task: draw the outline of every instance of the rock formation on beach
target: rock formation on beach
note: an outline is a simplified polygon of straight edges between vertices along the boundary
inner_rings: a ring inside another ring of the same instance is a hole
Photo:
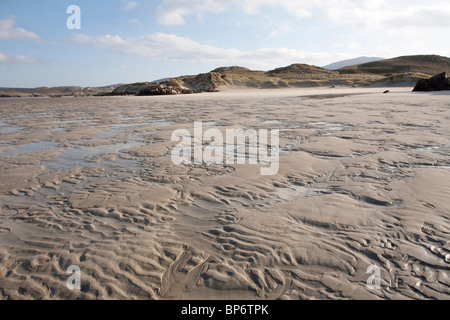
[[[180,84],[176,79],[173,79],[159,83],[139,83],[131,85],[125,85],[120,87],[113,91],[107,95],[116,96],[125,96],[130,95],[141,96],[164,95],[192,94],[206,92],[213,92],[216,90],[214,86],[207,87],[206,85],[197,89],[193,89],[182,86]]]
[[[413,90],[414,91],[435,91],[450,90],[450,82],[445,71],[441,73],[428,79],[423,79],[419,80]]]
[[[160,95],[168,95],[189,94],[199,93],[202,91],[188,89],[177,86],[168,86],[164,84],[156,84],[158,85],[154,85],[148,86],[140,90],[136,95],[139,96]]]

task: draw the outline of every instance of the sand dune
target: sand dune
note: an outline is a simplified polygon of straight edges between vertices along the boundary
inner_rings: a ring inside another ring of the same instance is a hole
[[[390,88],[391,94],[382,94],[380,89],[335,89],[237,90],[191,96],[39,99],[2,99],[0,111],[0,299],[450,299],[450,294],[450,137],[450,112],[447,93],[416,94],[401,88]],[[171,160],[171,133],[178,128],[192,130],[194,121],[202,121],[213,128],[280,129],[280,169],[276,175],[262,177],[259,165],[175,165]],[[66,286],[67,266],[76,265],[81,268],[81,290],[71,290]],[[381,289],[374,290],[367,287],[367,267],[377,265],[381,271]]]

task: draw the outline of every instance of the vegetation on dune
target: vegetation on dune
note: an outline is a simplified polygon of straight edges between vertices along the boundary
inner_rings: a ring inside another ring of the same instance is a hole
[[[340,74],[374,74],[378,75],[408,73],[420,73],[431,76],[444,72],[450,72],[450,60],[449,58],[436,55],[416,55],[414,56],[405,56],[389,59],[376,61],[342,68],[338,70]]]

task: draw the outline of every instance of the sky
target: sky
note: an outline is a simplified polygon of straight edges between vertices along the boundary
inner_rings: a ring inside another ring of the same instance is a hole
[[[155,80],[163,78],[204,73],[222,66],[241,66],[256,70],[268,70],[296,63],[303,63],[321,66],[337,61],[363,56],[391,58],[404,55],[435,54],[450,57],[450,45],[447,38],[450,33],[450,1],[386,0],[186,0],[94,0],[0,0],[0,87],[29,87],[78,85],[87,87]],[[74,5],[80,9],[78,17],[75,12],[67,9]],[[73,28],[78,21],[80,28]]]

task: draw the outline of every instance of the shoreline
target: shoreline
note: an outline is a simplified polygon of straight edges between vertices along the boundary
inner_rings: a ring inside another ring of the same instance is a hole
[[[91,96],[77,97],[72,95],[57,97],[46,96],[30,97],[17,97],[13,96],[9,97],[1,97],[1,99],[35,99],[39,98],[54,99],[70,99],[75,98],[79,99],[94,98],[117,98],[130,97],[143,98],[174,97],[205,96],[212,97],[210,96],[220,97],[225,94],[230,95],[255,95],[259,94],[263,96],[268,96],[273,94],[282,96],[286,94],[291,95],[301,95],[303,96],[325,94],[369,94],[382,93],[387,90],[391,93],[395,93],[404,92],[402,93],[412,92],[413,87],[405,86],[394,87],[389,86],[371,87],[356,87],[338,86],[336,87],[318,87],[286,88],[271,88],[267,89],[261,88],[233,87],[226,87],[214,92],[207,92],[188,94],[166,95],[153,95],[143,96],[128,94],[130,95],[121,95]],[[446,91],[434,91],[437,92],[445,93]],[[424,92],[427,93],[434,93],[432,92]]]
[[[254,88],[230,86],[221,88],[213,92],[202,92],[185,94],[163,95],[136,95],[132,94],[114,95],[98,95],[75,96],[71,95],[54,97],[50,96],[0,96],[0,99],[22,99],[27,98],[32,99],[43,98],[62,99],[73,98],[84,99],[88,98],[129,97],[157,97],[192,96],[205,95],[209,96],[213,94],[218,97],[221,97],[221,94],[235,95],[246,94],[259,94],[264,96],[274,94],[274,93],[282,95],[287,94],[298,94],[306,96],[310,95],[329,94],[355,94],[388,93],[413,92],[414,86],[401,86],[382,85],[378,86],[359,87],[339,86],[308,87],[276,88]],[[443,90],[441,91],[415,92],[413,93],[421,93],[430,94],[434,93],[439,94],[450,94],[450,90]]]

